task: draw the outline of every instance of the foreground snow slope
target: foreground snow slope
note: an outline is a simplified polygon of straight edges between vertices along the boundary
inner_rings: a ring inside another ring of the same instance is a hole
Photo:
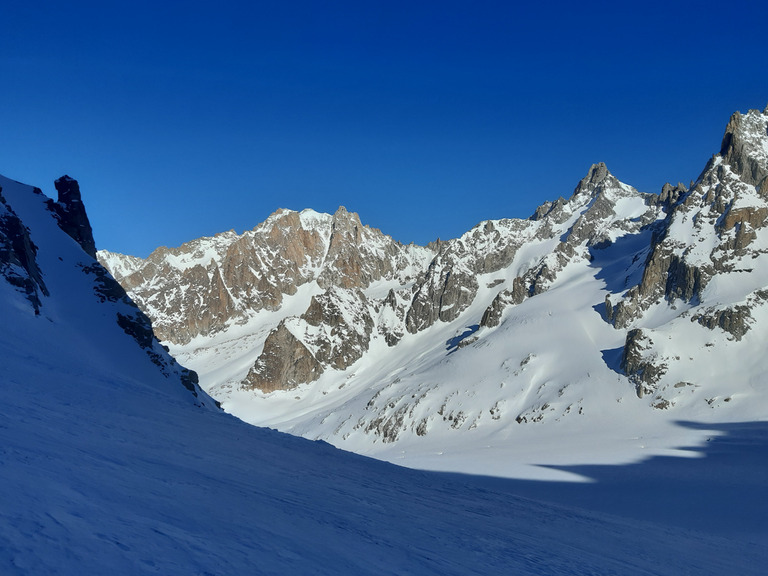
[[[513,482],[413,471],[340,451],[322,443],[313,442],[245,424],[228,415],[205,411],[155,391],[128,374],[82,367],[68,345],[59,346],[57,356],[42,353],[40,335],[13,317],[20,338],[1,337],[3,384],[0,388],[3,505],[0,509],[0,571],[5,574],[117,573],[122,574],[590,574],[760,574],[766,560],[765,547],[749,538],[730,538],[520,498]]]
[[[561,483],[534,483],[540,499],[532,500],[517,495],[523,484],[507,480],[414,471],[337,450],[329,445],[254,427],[210,407],[203,393],[185,385],[154,346],[139,347],[134,336],[116,323],[116,310],[127,313],[128,303],[108,299],[104,290],[94,291],[93,273],[82,269],[89,257],[55,223],[43,196],[3,178],[2,224],[9,223],[12,209],[27,231],[26,253],[15,239],[0,246],[5,259],[0,284],[0,313],[5,329],[0,332],[0,499],[0,572],[4,574],[483,574],[760,574],[767,560],[765,532],[720,530],[713,514],[696,530],[662,518],[657,522],[580,508],[588,496],[575,494],[576,505],[545,502],[569,497]],[[730,450],[726,440],[742,436],[713,437],[714,455],[722,453],[759,472],[754,452],[765,456],[765,437],[752,431],[748,450]],[[755,495],[754,476],[726,485],[737,493],[710,491],[712,497],[739,507]],[[663,483],[654,497],[663,502],[688,497],[677,482],[688,477],[681,472]],[[35,305],[29,295],[34,285],[17,281],[26,274],[42,287]],[[605,486],[599,481],[586,491],[593,496]],[[756,510],[765,512],[765,500],[752,502]],[[33,255],[36,266],[18,256]]]

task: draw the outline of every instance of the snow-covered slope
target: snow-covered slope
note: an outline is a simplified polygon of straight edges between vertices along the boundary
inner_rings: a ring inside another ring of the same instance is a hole
[[[49,365],[55,367],[64,356],[84,370],[98,367],[106,373],[129,373],[162,393],[194,403],[211,407],[215,404],[197,385],[197,376],[178,364],[154,337],[150,321],[126,295],[122,288],[96,260],[93,240],[76,181],[65,176],[56,182],[60,201],[54,202],[37,189],[0,176],[0,286],[4,306],[10,309],[4,317],[5,332],[12,338],[31,338],[22,348],[33,348],[41,355],[50,354]]]
[[[529,464],[562,465],[634,461],[705,441],[704,430],[678,425],[681,420],[703,423],[763,421],[768,413],[768,363],[761,351],[768,328],[768,265],[767,189],[768,111],[733,115],[720,148],[691,188],[666,185],[660,194],[642,193],[616,179],[603,164],[594,165],[569,198],[542,205],[530,219],[485,221],[458,239],[423,248],[399,247],[392,265],[381,265],[388,251],[378,241],[356,233],[358,218],[314,215],[317,231],[333,220],[340,225],[335,251],[330,251],[330,228],[317,248],[316,267],[293,292],[282,294],[279,306],[250,312],[247,319],[185,341],[166,341],[175,357],[197,371],[205,388],[230,412],[246,420],[410,466],[513,476],[559,477],[561,473]],[[303,238],[296,225],[279,223],[291,213],[280,212],[255,230],[267,230],[284,246],[287,238]],[[176,271],[167,276],[151,276],[132,289],[135,274],[122,281],[152,317],[152,303],[142,299],[143,287],[174,280]],[[344,282],[349,270],[370,270],[372,265],[392,272],[356,275],[356,283]],[[337,272],[339,250],[352,265]],[[147,275],[153,257],[139,268]],[[107,266],[119,256],[106,254]],[[273,275],[268,266],[257,274]],[[583,448],[576,452],[568,438]],[[182,314],[180,325],[192,321]]]
[[[712,514],[695,530],[674,518],[649,519],[618,504],[614,514],[579,507],[598,492],[631,501],[638,492],[604,485],[571,496],[558,483],[525,485],[506,480],[413,471],[341,451],[329,446],[246,424],[216,409],[145,331],[136,310],[72,236],[74,220],[65,216],[73,204],[55,204],[30,187],[0,178],[0,312],[5,330],[0,331],[0,494],[0,572],[4,574],[491,574],[761,574],[766,560],[766,536],[750,516],[736,528]],[[765,451],[765,436],[754,430],[714,437],[706,452],[713,456],[726,453],[741,475],[738,494],[720,494],[720,500],[741,509],[766,475],[752,451]],[[668,481],[655,499],[667,510],[696,500],[675,498],[675,486]],[[711,468],[698,477],[716,495],[720,460]],[[644,482],[659,477],[651,463],[626,470]],[[727,442],[747,437],[753,450],[730,450]],[[516,494],[543,489],[547,496],[532,500]],[[765,502],[756,501],[750,509],[764,519]],[[690,468],[684,466],[672,480],[690,480]],[[561,497],[575,504],[550,503]]]

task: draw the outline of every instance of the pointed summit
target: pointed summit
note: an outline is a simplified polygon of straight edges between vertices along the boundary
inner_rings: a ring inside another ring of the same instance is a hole
[[[573,196],[584,194],[591,196],[595,196],[600,192],[606,188],[614,188],[618,186],[619,182],[611,173],[604,162],[599,162],[591,166],[586,176],[579,182],[574,191]]]
[[[363,227],[358,214],[353,212],[348,212],[344,206],[339,206],[333,216],[331,230],[332,230],[331,239],[331,251],[340,242],[353,242],[358,245],[362,239],[361,230]]]
[[[96,248],[91,226],[82,201],[78,181],[65,174],[54,182],[58,195],[58,202],[52,205],[52,209],[58,216],[61,229],[78,242],[85,252],[93,258],[96,259]]]
[[[725,131],[721,146],[720,155],[725,163],[748,184],[755,186],[764,195],[768,194],[768,186],[766,182],[768,175],[768,109],[762,113],[756,110],[750,110],[746,115],[737,112],[732,115]]]
[[[592,185],[596,185],[603,182],[607,177],[611,175],[605,163],[601,162],[592,165],[589,170],[586,177],[581,182],[585,181]]]

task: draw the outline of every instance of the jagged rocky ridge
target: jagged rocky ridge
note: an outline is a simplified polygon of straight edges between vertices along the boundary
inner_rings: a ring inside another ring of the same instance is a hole
[[[690,362],[713,362],[710,354],[749,354],[754,342],[746,343],[768,296],[768,232],[768,110],[733,114],[720,149],[690,187],[666,184],[659,194],[642,193],[616,179],[603,163],[592,166],[570,197],[543,204],[528,220],[508,219],[483,222],[459,238],[422,247],[403,245],[361,224],[358,216],[340,208],[334,216],[281,210],[243,236],[231,232],[191,242],[177,249],[160,248],[145,260],[104,252],[99,257],[153,321],[158,335],[194,362],[195,354],[213,353],[206,345],[222,335],[240,333],[253,359],[232,369],[217,392],[227,397],[233,389],[272,391],[293,390],[321,379],[323,394],[358,382],[364,410],[348,408],[349,417],[317,412],[296,430],[309,434],[334,421],[332,434],[344,438],[362,431],[390,442],[405,432],[421,436],[440,426],[470,429],[484,415],[493,422],[511,416],[518,424],[583,412],[584,395],[575,390],[577,383],[598,371],[655,408],[672,408],[687,392],[708,387],[706,401],[730,396],[718,393],[718,383],[690,382]],[[484,348],[509,343],[502,369],[524,382],[521,393],[505,393],[489,406],[474,406],[461,394],[485,381],[481,373],[460,392],[436,392],[450,385],[432,382],[409,349],[431,337],[430,351],[456,363],[454,353],[482,359]],[[588,368],[543,366],[541,358],[549,354],[556,363],[557,350],[528,352],[518,337],[545,302],[551,316],[578,313],[577,325],[589,325],[587,343],[551,338],[551,346],[584,347],[598,360]],[[394,357],[399,371],[413,366],[410,382],[400,377],[378,384],[354,371]],[[572,286],[579,281],[599,285],[599,299],[588,304]],[[538,373],[552,376],[540,386],[522,373],[539,364]],[[560,372],[571,374],[568,382],[554,382]],[[697,341],[709,356],[689,347]],[[591,327],[596,317],[603,327]]]
[[[311,284],[318,290],[303,316],[283,319],[275,328],[265,343],[265,353],[247,377],[247,384],[265,390],[289,388],[314,380],[328,367],[344,370],[367,350],[373,323],[372,316],[380,306],[361,292],[375,284],[389,283],[397,287],[408,286],[425,267],[434,254],[432,247],[404,246],[377,230],[362,225],[358,216],[341,208],[332,216],[307,210],[300,213],[281,209],[251,231],[238,235],[231,231],[213,237],[195,240],[176,249],[158,248],[146,260],[103,252],[98,256],[152,319],[156,334],[163,340],[176,344],[188,344],[194,337],[215,335],[233,326],[246,324],[260,313],[280,310],[284,299],[295,294],[299,287]],[[405,331],[403,322],[389,322],[383,318],[376,328],[393,345]],[[330,327],[328,331],[305,338],[296,335],[322,325]],[[342,314],[351,302],[358,308],[352,316]],[[393,294],[382,305],[400,307]]]
[[[155,337],[150,320],[130,299],[123,288],[96,259],[96,247],[77,181],[66,175],[54,181],[59,196],[57,202],[45,196],[39,188],[33,188],[0,176],[0,277],[28,302],[31,313],[38,317],[41,331],[47,326],[67,323],[64,317],[82,320],[82,330],[89,330],[86,319],[77,316],[99,310],[100,320],[92,328],[100,333],[112,335],[122,333],[132,339],[156,368],[169,380],[178,382],[201,404],[214,405],[213,401],[200,389],[196,373],[180,366]],[[55,278],[56,290],[51,285],[48,274]],[[40,255],[41,247],[44,253],[42,265]]]

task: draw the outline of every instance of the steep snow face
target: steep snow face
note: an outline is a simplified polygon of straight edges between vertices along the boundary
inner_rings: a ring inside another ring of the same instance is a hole
[[[51,354],[48,365],[58,367],[60,357],[64,357],[86,369],[100,369],[105,375],[114,372],[145,378],[146,386],[156,386],[159,393],[202,405],[214,406],[214,402],[197,386],[197,376],[179,365],[162,347],[154,336],[148,319],[126,296],[124,291],[67,231],[72,226],[62,223],[62,212],[56,209],[56,204],[39,190],[0,176],[0,221],[0,285],[3,291],[3,304],[9,310],[3,315],[9,336],[20,338],[24,345],[38,349],[42,355]]]
[[[46,198],[34,189],[0,178],[0,314],[7,329],[0,331],[0,446],[2,450],[0,525],[0,573],[9,575],[98,573],[141,574],[378,574],[480,574],[495,573],[566,574],[570,573],[759,574],[765,565],[766,538],[748,513],[737,531],[719,515],[706,515],[697,532],[684,513],[652,523],[637,510],[615,509],[611,515],[556,502],[555,494],[576,501],[563,485],[520,484],[495,479],[417,472],[340,451],[331,446],[248,425],[218,410],[200,408],[211,403],[199,389],[196,396],[183,386],[183,370],[170,359],[139,320],[136,308],[75,240],[62,232]],[[753,489],[745,479],[763,478],[739,467],[740,489],[716,499],[740,512]],[[677,491],[669,483],[651,499],[675,510],[697,508],[689,497],[676,507]],[[296,299],[323,297],[315,283],[297,289]],[[555,503],[521,497],[517,491],[544,490]],[[655,488],[653,466],[641,469],[642,482]],[[687,493],[694,477],[678,474]],[[635,503],[638,483],[623,496]],[[764,519],[759,500],[750,513]],[[707,449],[716,456],[717,439]],[[713,478],[711,469],[696,478]],[[710,462],[710,458],[676,460]]]

